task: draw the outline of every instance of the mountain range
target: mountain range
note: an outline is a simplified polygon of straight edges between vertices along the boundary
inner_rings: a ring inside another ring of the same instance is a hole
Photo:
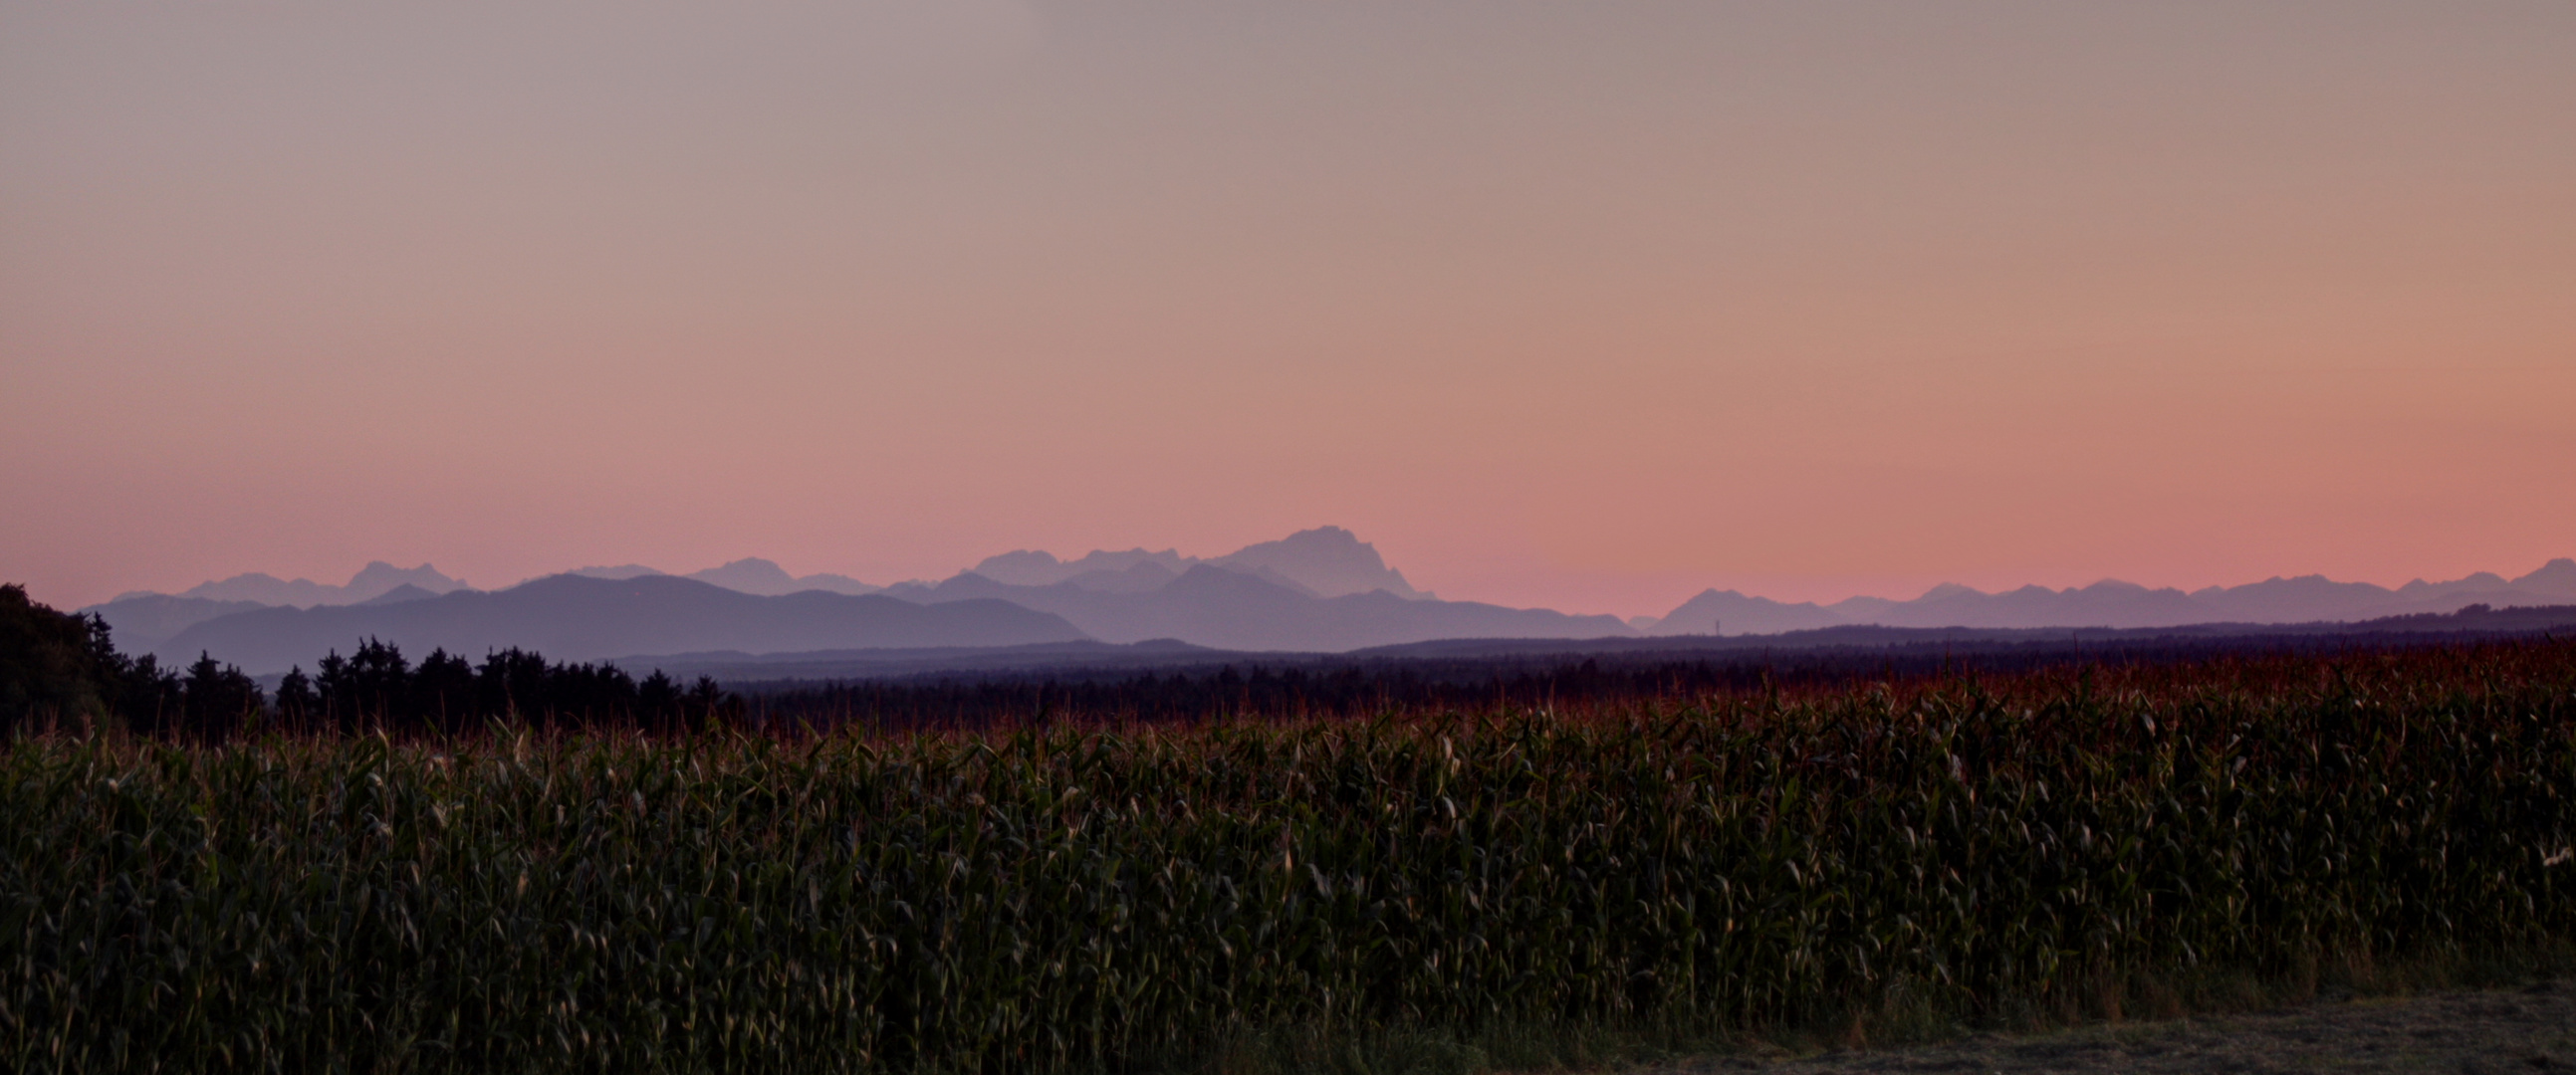
[[[2187,591],[2106,580],[2086,587],[2055,590],[2035,585],[1993,594],[1954,584],[1939,585],[1910,602],[1860,596],[1831,604],[1785,603],[1728,590],[1706,590],[1643,629],[1653,635],[1714,634],[1767,634],[1847,625],[2007,628],[2066,627],[2152,628],[2205,623],[2256,623],[2353,622],[2394,616],[2452,612],[2474,603],[2502,607],[2576,603],[2576,559],[2560,558],[2514,580],[2483,571],[2451,582],[2414,581],[2394,589],[2363,583],[2336,582],[2317,575]]]
[[[405,570],[382,561],[372,561],[360,570],[346,585],[334,586],[300,578],[286,581],[264,573],[248,573],[198,585],[175,596],[188,599],[234,603],[247,602],[267,606],[306,606],[356,604],[408,584],[435,595],[469,588],[464,580],[447,577],[428,564]],[[128,593],[117,599],[161,595],[146,593]]]
[[[1308,597],[1341,597],[1382,591],[1407,600],[1436,600],[1436,595],[1416,590],[1371,547],[1344,528],[1328,526],[1296,533],[1280,540],[1254,544],[1222,557],[1204,559],[1182,556],[1175,550],[1094,551],[1074,561],[1060,561],[1048,552],[1020,550],[989,557],[964,573],[1012,586],[1043,587],[1064,584],[1091,591],[1127,593],[1150,591],[1200,566],[1247,574]]]
[[[348,652],[361,637],[390,641],[417,658],[436,647],[477,659],[490,650],[519,647],[560,660],[599,660],[624,655],[734,649],[762,652],[827,649],[1017,645],[1082,641],[1085,634],[1058,616],[991,599],[925,605],[879,595],[847,595],[816,591],[762,597],[668,574],[609,580],[562,573],[494,592],[459,591],[388,603],[264,608],[225,615],[190,625],[156,649],[165,660],[183,660],[201,651],[260,675],[308,665],[330,650]]]
[[[876,586],[839,574],[793,575],[768,559],[744,559],[680,576],[637,564],[582,568],[491,592],[477,591],[425,564],[409,570],[372,562],[343,586],[244,574],[174,594],[132,593],[82,611],[103,616],[122,648],[184,662],[203,652],[264,675],[376,636],[418,653],[438,646],[465,654],[514,645],[575,661],[694,651],[781,654],[874,648],[983,647],[1070,643],[1188,645],[1231,651],[1339,652],[1448,639],[1582,639],[1767,634],[1851,626],[1995,628],[2152,628],[2214,623],[2268,624],[2354,621],[2452,611],[2475,603],[2501,607],[2576,603],[2576,560],[2560,558],[2515,579],[2489,573],[2391,588],[2307,576],[2187,591],[2108,580],[2080,588],[2027,587],[1998,593],[1945,584],[1907,601],[1860,596],[1829,604],[1782,602],[1729,590],[1706,590],[1663,616],[1631,620],[1449,600],[1418,589],[1351,531],[1327,525],[1206,559],[1164,550],[1097,551],[1069,560],[1027,549],[991,556],[945,580]]]
[[[1327,596],[1260,574],[1200,563],[1151,587],[1130,589],[1087,586],[1079,577],[1044,586],[1012,585],[970,571],[935,585],[906,585],[890,588],[886,595],[935,605],[956,600],[996,599],[1060,615],[1098,640],[1117,644],[1168,638],[1222,649],[1332,651],[1438,638],[1487,637],[1587,638],[1631,634],[1626,625],[1612,616],[1575,616],[1543,609],[1516,609],[1480,603],[1403,597],[1385,590]]]
[[[884,589],[844,575],[820,573],[799,577],[789,573],[773,561],[759,558],[745,558],[678,577],[707,583],[731,590],[763,596],[776,596],[812,590],[855,596],[877,593]],[[580,576],[616,580],[666,575],[658,569],[630,564],[613,567],[583,567],[567,573]]]

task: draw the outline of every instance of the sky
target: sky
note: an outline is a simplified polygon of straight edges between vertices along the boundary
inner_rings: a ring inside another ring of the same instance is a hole
[[[1712,585],[1794,600],[2121,579],[2187,588],[2314,572],[2379,583],[2529,569],[2576,546],[2576,3],[2518,2],[1404,2],[389,0],[0,2],[0,576],[63,608],[250,571],[339,582],[368,560],[427,563],[486,587],[579,565],[642,562],[681,572],[748,555],[879,582],[947,575],[995,551],[1152,547],[1210,556],[1318,524],[1345,525],[1443,597],[1653,615]]]

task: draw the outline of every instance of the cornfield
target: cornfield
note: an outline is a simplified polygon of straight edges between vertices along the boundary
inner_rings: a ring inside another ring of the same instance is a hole
[[[1976,1011],[2150,970],[2292,967],[2326,954],[2490,948],[2576,937],[2576,644],[2548,642],[2400,653],[2238,659],[1640,700],[1573,711],[1432,711],[1357,719],[1122,726],[1069,720],[970,735],[529,734],[503,726],[446,738],[276,737],[194,746],[126,738],[20,738],[0,750],[0,1061],[17,1071],[1032,1071],[1185,1063],[1228,1035],[1279,1027],[1460,1027],[1692,1019],[1771,1023],[1904,990]]]

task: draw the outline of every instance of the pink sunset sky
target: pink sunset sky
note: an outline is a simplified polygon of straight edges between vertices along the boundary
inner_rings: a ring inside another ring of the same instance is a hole
[[[579,565],[641,562],[683,572],[748,555],[879,582],[946,575],[995,551],[1151,547],[1208,555],[1328,522],[1349,527],[1442,596],[1620,614],[1661,613],[1707,585],[1798,599],[2120,579],[2189,587],[2311,572],[2391,584],[2576,556],[2576,3],[2528,2],[1183,2],[963,0],[0,2],[0,577],[61,608],[253,570],[339,582],[369,559],[430,563],[485,587]]]

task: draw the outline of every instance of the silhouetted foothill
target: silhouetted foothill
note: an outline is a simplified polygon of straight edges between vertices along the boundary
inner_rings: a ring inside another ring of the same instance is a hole
[[[22,586],[0,587],[0,721],[13,727],[31,719],[56,719],[104,715],[114,688],[101,675],[99,655],[104,648],[104,629],[96,620],[64,614],[30,600]]]
[[[331,648],[308,674],[299,664],[288,669],[271,697],[243,670],[203,652],[182,673],[163,668],[152,655],[132,659],[116,651],[103,618],[62,613],[29,599],[22,585],[0,586],[0,733],[123,730],[145,735],[215,742],[251,730],[434,733],[464,730],[496,717],[539,726],[619,726],[661,730],[703,730],[739,719],[743,703],[704,675],[687,687],[657,669],[641,682],[615,666],[549,662],[539,654],[515,648],[490,651],[479,664],[437,648],[415,666],[394,643],[363,637],[348,656]]]
[[[0,585],[0,731],[60,729],[84,730],[121,724],[150,731],[178,718],[179,682],[175,675],[162,669],[154,657],[127,658],[111,644],[109,628],[101,617],[66,614],[30,599],[22,585]]]
[[[735,649],[756,652],[909,645],[1007,645],[1081,640],[1084,634],[1059,616],[997,601],[965,601],[931,606],[878,595],[847,595],[809,590],[768,598],[680,577],[656,575],[614,580],[568,575],[549,576],[496,592],[458,591],[432,597],[312,608],[261,608],[196,622],[159,646],[157,652],[179,659],[205,650],[261,675],[273,675],[352,639],[374,638],[416,653],[437,649],[464,655],[518,648],[592,662],[631,655]]]

